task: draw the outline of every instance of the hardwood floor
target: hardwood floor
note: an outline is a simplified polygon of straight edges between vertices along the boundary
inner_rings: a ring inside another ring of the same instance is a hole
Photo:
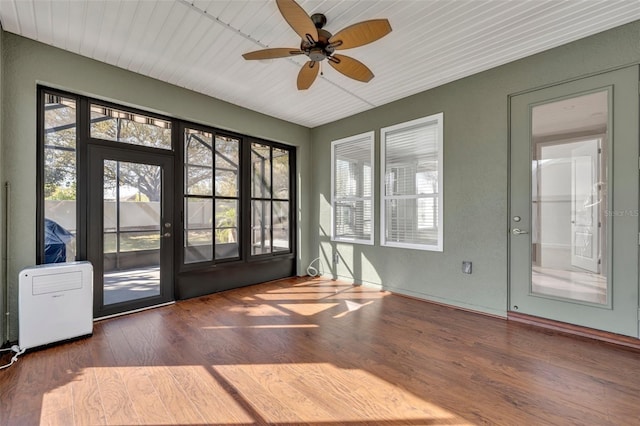
[[[10,368],[0,371],[0,425],[180,424],[253,425],[452,425],[481,424],[514,425],[640,425],[640,352],[415,300],[371,289],[319,278],[283,280],[176,303],[177,304],[96,323],[93,337],[25,354]]]

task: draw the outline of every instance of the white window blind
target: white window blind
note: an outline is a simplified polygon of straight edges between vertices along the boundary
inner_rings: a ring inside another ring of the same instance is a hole
[[[382,214],[381,229],[381,245],[389,246],[439,251],[443,250],[442,220],[443,198],[442,190],[443,150],[443,113],[381,129],[381,167],[383,171],[381,209]]]
[[[332,147],[332,240],[366,244],[373,244],[373,193],[372,189],[373,181],[374,132],[366,133],[334,141]]]

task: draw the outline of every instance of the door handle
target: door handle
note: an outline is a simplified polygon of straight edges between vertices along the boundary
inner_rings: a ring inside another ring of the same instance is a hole
[[[512,231],[513,234],[516,235],[528,234],[530,232],[522,230],[518,228],[514,228]]]

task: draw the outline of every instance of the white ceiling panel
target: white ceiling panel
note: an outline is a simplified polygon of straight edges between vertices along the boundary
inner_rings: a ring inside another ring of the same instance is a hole
[[[14,7],[16,11],[17,22],[16,25],[25,37],[37,39],[37,30],[35,18],[35,7],[33,3],[14,0]]]
[[[307,91],[297,91],[296,80],[301,66],[309,59],[305,56],[258,61],[245,61],[241,54],[269,47],[300,47],[299,37],[281,16],[274,0],[0,0],[0,19],[4,30],[220,99],[279,118],[310,127],[334,121],[508,62],[528,56],[632,21],[640,19],[640,0],[399,0],[302,0],[298,2],[308,14],[323,13],[327,18],[325,29],[333,33],[355,23],[369,19],[388,18],[393,29],[390,34],[371,44],[338,52],[364,62],[376,76],[368,83],[357,82],[341,74],[323,61],[323,73]]]
[[[41,7],[34,8],[35,26],[37,33],[37,37],[47,44],[52,44],[52,40],[53,36],[52,31],[53,31],[52,24],[52,17],[51,0],[43,0]]]
[[[104,2],[87,2],[82,25],[83,37],[80,47],[79,53],[84,56],[93,57],[94,50],[99,41],[101,28],[104,22],[104,13],[108,5]]]
[[[137,8],[137,3],[126,0],[121,0],[110,3],[109,10],[117,10],[116,14],[117,20],[112,25],[111,32],[105,27],[104,35],[96,49],[96,55],[95,59],[108,63],[112,65],[116,65],[122,53],[129,42],[129,35]]]

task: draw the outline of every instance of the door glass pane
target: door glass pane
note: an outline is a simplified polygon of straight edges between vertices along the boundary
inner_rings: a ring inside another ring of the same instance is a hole
[[[608,93],[603,91],[537,106],[532,109],[532,146],[533,150],[532,177],[532,293],[590,303],[608,304],[607,261],[607,217],[612,213],[607,210],[607,163]]]
[[[105,160],[104,165],[103,219],[104,285],[104,305],[130,301],[160,295],[160,254],[161,220],[160,202],[161,194],[161,166],[147,164]]]

